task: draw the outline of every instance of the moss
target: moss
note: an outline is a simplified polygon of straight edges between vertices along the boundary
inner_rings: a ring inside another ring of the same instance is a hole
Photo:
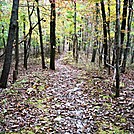
[[[98,133],[101,134],[129,134],[129,132],[121,129],[120,127],[116,126],[115,125],[111,123],[106,123],[105,121],[101,123]]]

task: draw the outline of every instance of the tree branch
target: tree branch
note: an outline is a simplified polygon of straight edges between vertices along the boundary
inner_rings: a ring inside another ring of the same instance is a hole
[[[38,22],[31,28],[30,28],[28,33],[27,33],[23,39],[24,40],[22,40],[18,43],[20,44],[25,41],[30,32],[35,29],[35,28],[38,24]],[[42,18],[40,21],[42,21],[43,19],[44,22],[47,21]]]

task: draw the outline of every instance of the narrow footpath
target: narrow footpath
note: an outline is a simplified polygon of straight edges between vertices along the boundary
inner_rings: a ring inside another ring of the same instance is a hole
[[[42,70],[40,65],[30,65],[28,70],[20,70],[21,73],[16,83],[12,84],[6,89],[0,89],[0,134],[65,134],[91,134],[114,133],[125,133],[132,134],[134,131],[134,126],[133,121],[134,117],[133,108],[134,101],[133,94],[133,89],[134,81],[130,74],[123,76],[126,87],[122,88],[120,98],[114,98],[112,94],[110,82],[110,78],[106,78],[104,73],[104,79],[93,79],[91,75],[95,75],[95,72],[88,73],[81,69],[76,68],[70,65],[66,65],[63,63],[64,55],[60,55],[62,56],[56,61],[56,70]]]
[[[88,94],[84,94],[85,85],[86,87],[85,83],[82,79],[78,81],[78,77],[82,74],[82,70],[75,69],[67,65],[62,64],[61,61],[61,57],[56,63],[56,71],[51,71],[49,74],[49,79],[50,77],[49,83],[51,83],[51,84],[46,90],[46,95],[52,98],[50,102],[50,105],[51,109],[48,114],[51,118],[50,119],[53,124],[51,128],[58,133],[67,134],[72,134],[91,133],[95,132],[97,128],[94,121],[92,110],[92,105],[89,100],[88,98]]]

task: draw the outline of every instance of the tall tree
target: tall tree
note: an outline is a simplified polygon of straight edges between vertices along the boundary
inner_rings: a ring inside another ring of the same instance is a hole
[[[27,61],[29,57],[30,49],[31,45],[31,41],[33,29],[32,24],[32,15],[34,11],[34,7],[35,8],[33,3],[32,11],[30,13],[30,7],[31,7],[29,3],[29,0],[27,0],[28,14],[29,25],[30,29],[29,27],[29,33],[28,34],[29,36],[27,41],[25,45],[26,45],[26,48],[24,47],[25,50],[23,51],[27,53],[23,54],[25,55],[24,58],[25,58],[24,61],[24,66],[26,70],[27,68]]]
[[[116,36],[115,40],[116,46],[116,97],[120,97],[119,96],[120,91],[119,93],[120,85],[120,70],[119,63],[120,49],[121,42],[119,41],[121,41],[120,37],[121,39],[120,34],[120,0],[116,0]]]
[[[77,18],[76,14],[77,16],[76,11],[76,0],[74,0],[74,31],[73,44],[73,56],[76,61],[77,64],[78,60],[78,48],[77,37],[76,28],[77,28],[76,21],[76,16]]]
[[[50,69],[55,70],[55,56],[56,42],[55,27],[56,29],[56,15],[55,4],[55,0],[50,0],[51,5],[51,9],[50,24],[50,42],[51,46],[50,59]]]
[[[130,46],[130,35],[131,27],[133,12],[132,14],[133,8],[132,10],[133,0],[129,0],[129,11],[127,25],[127,40],[126,47],[124,51],[124,55],[122,65],[122,70],[123,74],[125,71],[127,59],[128,53]]]
[[[8,35],[7,44],[5,51],[5,56],[3,68],[2,73],[0,80],[0,87],[5,88],[6,88],[7,84],[8,76],[9,76],[10,68],[12,60],[12,52],[13,44],[15,37],[15,33],[17,25],[18,7],[19,9],[19,0],[13,0],[13,3],[11,17],[10,22]]]
[[[111,64],[110,57],[111,59],[110,55],[111,57],[110,53],[111,47],[111,42],[110,29],[110,0],[108,0],[108,18],[107,25],[108,31],[107,29],[108,33],[108,65],[109,63],[108,69],[108,73],[110,76],[110,62]]]
[[[45,66],[44,53],[43,42],[42,35],[42,31],[40,19],[40,10],[38,6],[39,3],[38,0],[34,0],[37,2],[37,10],[38,24],[39,29],[40,41],[41,52],[42,64],[42,69],[45,69],[47,67]]]
[[[26,16],[24,14],[23,18],[24,16],[23,21],[23,28],[24,42],[24,68],[27,69],[27,41],[25,35],[26,37]]]
[[[15,46],[15,70],[13,72],[13,84],[17,79],[18,71],[19,57],[19,43],[18,45],[19,41],[19,25],[18,21],[17,21],[16,33],[16,37],[15,41],[16,39]],[[17,15],[17,20],[18,20],[18,13]]]
[[[107,43],[107,30],[106,19],[106,15],[105,10],[104,1],[102,0],[101,3],[102,19],[103,19],[103,39],[104,37],[103,42],[104,56],[104,65],[106,68],[107,64],[107,62],[106,64],[107,60],[107,48],[108,50]]]
[[[92,57],[91,62],[95,62],[95,59],[98,45],[98,28],[99,20],[98,22],[99,10],[99,3],[96,3],[96,23],[95,28],[96,38],[94,43]]]
[[[123,47],[125,34],[126,26],[127,14],[128,0],[124,0],[123,11],[122,15],[122,19],[121,32],[121,47],[120,51],[119,64],[121,64],[123,51]]]

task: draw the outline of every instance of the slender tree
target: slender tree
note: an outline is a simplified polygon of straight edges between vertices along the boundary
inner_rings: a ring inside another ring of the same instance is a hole
[[[119,93],[120,87],[120,70],[119,63],[120,49],[120,40],[121,42],[120,35],[120,0],[116,0],[116,31],[117,29],[116,34],[116,40],[115,38],[116,46],[116,97],[119,97],[120,91]]]
[[[18,71],[19,57],[19,43],[18,45],[19,39],[19,25],[18,21],[17,21],[16,33],[16,37],[15,48],[15,70],[13,72],[13,84],[17,79]],[[18,16],[17,14],[17,20],[18,20]]]
[[[123,49],[124,41],[126,26],[127,14],[128,0],[124,0],[123,11],[122,15],[122,19],[121,32],[121,47],[120,52],[119,63],[120,65],[122,61]]]
[[[24,42],[24,68],[27,69],[27,41],[25,35],[26,37],[26,19],[24,14],[23,18],[24,16],[23,21],[23,28]]]
[[[95,62],[96,55],[98,44],[98,28],[99,20],[98,22],[99,9],[99,3],[96,3],[96,23],[95,30],[96,36],[93,48],[93,50],[91,62]]]
[[[110,53],[111,47],[111,43],[110,30],[110,0],[108,0],[108,16],[107,27],[108,31],[107,29],[108,33],[108,65],[109,63],[108,69],[108,73],[110,76],[110,66],[111,62],[110,59],[111,61],[110,57],[111,57]]]
[[[15,69],[18,73],[18,69],[19,59],[19,43],[18,45],[19,39],[19,25],[17,20],[16,36],[16,40],[15,49]],[[18,21],[18,17],[17,15],[17,19]]]
[[[7,44],[5,51],[5,56],[3,68],[2,73],[0,80],[0,87],[5,88],[6,88],[7,84],[7,82],[9,74],[11,64],[12,60],[12,52],[13,44],[15,37],[15,33],[17,25],[18,7],[19,9],[19,0],[13,0],[13,3],[11,17],[10,22],[8,35]]]
[[[103,43],[104,55],[104,66],[106,67],[107,66],[106,61],[107,63],[107,48],[108,50],[107,43],[107,30],[106,19],[106,15],[105,10],[104,1],[102,0],[101,3],[101,7],[103,22],[103,37],[104,35],[103,39],[104,37],[103,41],[104,39]]]
[[[78,62],[78,45],[77,38],[76,27],[77,29],[76,20],[77,15],[76,12],[76,0],[72,1],[74,2],[74,31],[73,44],[73,56],[76,61],[77,64]]]
[[[51,5],[51,9],[50,24],[50,42],[51,46],[50,59],[50,69],[55,70],[55,56],[56,42],[55,27],[56,29],[56,17],[55,4],[55,0],[50,0]]]
[[[131,62],[131,64],[134,63],[134,50],[132,50]]]
[[[125,51],[124,49],[124,54],[122,66],[122,70],[123,74],[125,71],[127,59],[128,54],[130,46],[130,36],[131,26],[133,13],[132,12],[133,9],[132,8],[133,0],[129,0],[129,11],[127,25],[127,41]]]
[[[29,1],[27,0],[28,13],[29,27],[29,32],[27,36],[28,36],[27,42],[26,39],[26,35],[23,37],[25,38],[24,41],[24,66],[26,70],[27,68],[27,61],[29,57],[31,44],[31,39],[33,30],[32,23],[32,19],[31,18],[34,11],[34,7],[35,8],[33,3],[32,10],[31,12],[30,10],[31,5],[30,7],[29,2]],[[25,29],[23,29],[25,33],[26,26],[25,21],[25,17],[24,19],[24,26],[23,24],[24,28]]]
[[[38,5],[37,6],[37,10],[38,24],[39,29],[40,41],[41,52],[42,64],[42,69],[45,69],[46,68],[45,64],[44,55],[43,42],[42,35],[42,31],[40,19],[40,10],[38,6]],[[36,0],[37,3],[38,4],[39,4],[38,1],[39,0]]]

